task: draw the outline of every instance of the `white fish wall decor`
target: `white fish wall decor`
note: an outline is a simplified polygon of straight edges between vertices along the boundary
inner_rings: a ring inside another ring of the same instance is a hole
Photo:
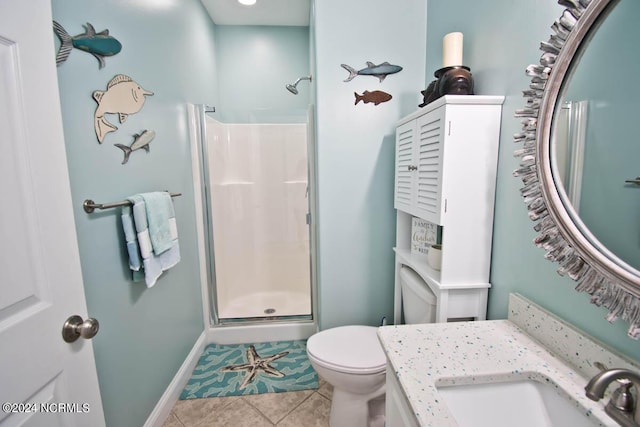
[[[144,89],[130,77],[125,75],[119,74],[114,77],[108,84],[106,91],[95,90],[92,96],[98,105],[94,115],[94,124],[95,130],[99,143],[102,143],[106,134],[117,130],[118,128],[106,120],[104,114],[119,114],[119,123],[124,123],[129,114],[137,113],[143,106],[147,96],[153,95],[153,93]]]

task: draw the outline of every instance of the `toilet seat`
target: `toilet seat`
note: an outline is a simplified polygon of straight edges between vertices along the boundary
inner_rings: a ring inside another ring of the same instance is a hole
[[[317,333],[307,340],[307,350],[309,357],[313,358],[316,363],[329,369],[344,373],[366,375],[384,372],[386,368],[386,358],[377,337],[377,328],[369,326],[344,326],[330,329]]]

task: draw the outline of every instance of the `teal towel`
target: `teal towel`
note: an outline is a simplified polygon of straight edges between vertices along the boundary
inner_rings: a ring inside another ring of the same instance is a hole
[[[175,216],[171,197],[168,192],[152,192],[150,193],[144,193],[140,194],[144,201],[146,206],[147,220],[149,233],[154,253],[158,255],[170,249],[173,245],[169,220]]]
[[[121,216],[129,258],[129,265],[132,272],[133,281],[136,282],[144,279],[144,273],[142,269],[142,264],[136,231],[135,229],[131,206],[124,206],[122,209]]]

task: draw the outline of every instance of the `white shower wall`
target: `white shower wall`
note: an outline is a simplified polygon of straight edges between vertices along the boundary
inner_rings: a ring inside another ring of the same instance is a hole
[[[211,215],[213,232],[217,310],[219,319],[276,316],[309,315],[311,311],[309,228],[305,220],[308,212],[307,124],[224,124],[207,117],[206,124]]]

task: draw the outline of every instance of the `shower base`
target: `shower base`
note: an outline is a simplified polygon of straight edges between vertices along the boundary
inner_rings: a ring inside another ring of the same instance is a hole
[[[266,318],[289,316],[303,316],[311,314],[311,299],[309,293],[295,292],[286,292],[279,291],[275,292],[258,292],[233,299],[227,302],[219,301],[219,310],[218,315],[219,319]]]

